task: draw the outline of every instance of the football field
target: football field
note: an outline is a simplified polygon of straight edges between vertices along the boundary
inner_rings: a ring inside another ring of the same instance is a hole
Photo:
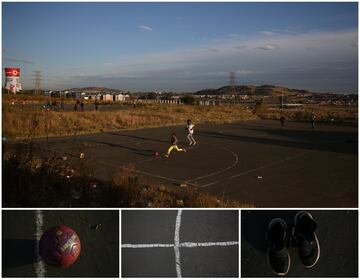
[[[253,206],[258,207],[357,207],[358,189],[358,128],[354,125],[317,124],[313,130],[310,123],[288,122],[283,128],[278,121],[257,120],[227,124],[204,124],[196,126],[194,135],[199,145],[189,147],[186,140],[185,126],[166,127],[101,133],[74,137],[57,137],[37,140],[36,144],[60,153],[77,155],[80,151],[96,165],[95,173],[99,178],[108,179],[130,165],[144,183],[166,186],[170,188],[178,188],[182,185]],[[186,153],[173,151],[169,158],[153,156],[155,151],[163,155],[170,146],[171,132],[175,132],[179,140],[179,146],[187,149]]]

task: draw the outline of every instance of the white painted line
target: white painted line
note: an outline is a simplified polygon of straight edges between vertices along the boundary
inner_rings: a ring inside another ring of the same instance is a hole
[[[189,248],[200,247],[221,246],[232,246],[237,245],[240,243],[236,241],[226,241],[224,242],[185,242],[179,243],[177,247],[184,247]],[[177,246],[174,244],[122,244],[121,247],[124,248],[130,248],[134,249],[139,248],[171,248]]]
[[[180,233],[181,219],[182,211],[180,208],[177,213],[177,215],[175,225],[175,231],[174,242],[175,246],[179,246],[180,242]]]
[[[168,181],[180,184],[184,182],[183,180],[180,180],[151,173],[135,169],[134,172],[139,174],[146,175],[152,177],[154,177]],[[78,155],[77,155],[63,151],[58,151],[60,150],[46,148],[42,147],[36,143],[33,144],[37,146],[43,150],[45,150],[61,154],[66,154],[73,157],[78,158]],[[125,164],[124,166],[113,163],[100,160],[98,162],[104,165],[120,168],[124,170],[128,169]],[[151,161],[158,158],[149,158],[151,159],[146,159],[143,161],[135,162],[129,164],[134,164],[143,162],[147,161]],[[198,185],[189,183],[187,184],[190,185],[194,187],[198,187]],[[19,142],[25,144],[27,144],[24,142]]]
[[[207,242],[203,243],[189,242],[180,243],[179,246],[180,247],[185,247],[189,248],[198,247],[202,247],[219,246],[232,246],[237,245],[240,243],[236,241],[228,241],[226,242]]]
[[[177,277],[180,278],[182,277],[181,261],[180,252],[180,248],[190,248],[201,247],[224,246],[234,246],[240,243],[237,241],[210,242],[184,242],[180,243],[180,230],[181,226],[182,210],[178,210],[176,218],[175,225],[174,244],[122,244],[121,246],[122,248],[135,249],[144,248],[148,249],[155,248],[174,248],[175,258],[175,265]]]
[[[174,243],[175,261],[177,277],[180,278],[182,277],[181,272],[180,249],[179,251],[180,237],[180,232],[181,220],[182,210],[178,210],[175,224],[175,228]]]
[[[174,247],[174,244],[122,244],[121,247],[124,248],[161,248]]]
[[[216,175],[224,172],[231,169],[237,165],[238,163],[238,155],[229,149],[222,147],[221,148],[230,152],[234,156],[235,160],[231,165],[225,168],[215,172],[207,174],[203,176],[196,177],[186,181],[186,183],[202,179]]]
[[[175,264],[176,268],[177,278],[181,278],[182,277],[181,270],[180,253],[179,247],[175,246],[174,245],[175,259]]]
[[[202,188],[204,188],[212,185],[221,183],[229,180],[235,178],[254,172],[262,169],[280,164],[289,160],[294,159],[300,157],[304,155],[312,152],[312,150],[310,150],[286,158],[281,160],[270,163],[262,166],[245,171],[232,176],[230,176],[224,179],[216,181],[200,186]]]
[[[156,174],[151,173],[135,169],[134,172],[139,174],[146,175],[152,177],[154,177],[168,181],[179,184],[183,183],[185,181],[183,181],[176,179],[163,176]],[[97,161],[100,163],[104,165],[120,168],[124,170],[127,170],[128,168],[124,166],[119,165],[114,163],[102,161]],[[198,185],[190,183],[187,185],[195,186],[193,187],[198,187]]]
[[[44,264],[40,257],[39,252],[39,242],[43,232],[42,228],[43,224],[43,215],[41,210],[36,210],[35,213],[35,217],[36,231],[34,235],[35,235],[36,241],[35,254],[39,259],[34,263],[36,276],[41,278],[45,277],[46,272]]]
[[[180,180],[167,177],[156,174],[151,173],[143,171],[138,170],[134,170],[135,173],[137,173],[150,176],[153,177],[154,177],[162,179],[173,182],[178,183],[180,183],[178,184],[185,182]],[[196,187],[198,186],[195,184],[190,183],[188,184]]]

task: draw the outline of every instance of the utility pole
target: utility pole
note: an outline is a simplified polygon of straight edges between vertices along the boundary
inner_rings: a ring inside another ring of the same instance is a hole
[[[42,77],[41,71],[33,71],[34,75],[33,73],[34,81],[34,88],[35,94],[38,94],[40,92]]]
[[[235,97],[236,93],[235,84],[235,72],[229,72],[229,94],[231,97],[234,96],[234,104],[235,102]]]

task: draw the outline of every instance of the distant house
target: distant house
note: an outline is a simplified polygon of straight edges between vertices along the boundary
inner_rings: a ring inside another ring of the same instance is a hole
[[[125,101],[129,98],[129,95],[127,94],[118,94],[114,95],[114,101],[124,102]]]
[[[101,97],[103,101],[113,101],[113,95],[109,94],[103,94]]]
[[[157,103],[164,104],[181,104],[183,103],[179,100],[181,99],[160,99],[156,100]]]
[[[196,101],[196,104],[202,106],[212,106],[220,104],[218,103],[220,102],[214,99],[207,99],[205,100],[200,100]]]

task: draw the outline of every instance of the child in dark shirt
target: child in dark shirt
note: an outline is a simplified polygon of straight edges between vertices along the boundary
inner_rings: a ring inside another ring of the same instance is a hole
[[[165,155],[165,157],[169,157],[170,154],[173,149],[174,149],[179,152],[185,152],[187,151],[183,148],[179,148],[177,145],[178,140],[177,139],[176,135],[173,131],[171,138],[171,145],[170,147]]]

